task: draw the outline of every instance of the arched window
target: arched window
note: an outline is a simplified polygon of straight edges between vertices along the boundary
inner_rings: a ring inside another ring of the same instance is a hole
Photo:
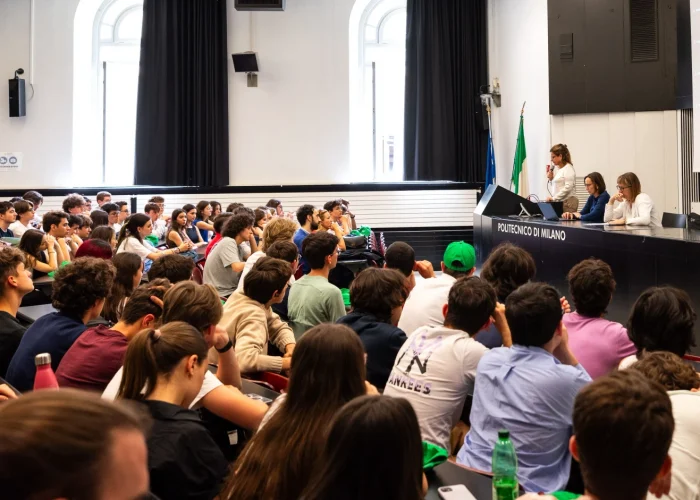
[[[406,0],[357,0],[351,20],[351,55],[351,165],[363,178],[357,180],[403,180],[403,155],[406,19]]]
[[[143,0],[82,0],[76,15],[75,51],[76,58],[75,87],[74,164],[74,174],[78,184],[101,184],[115,186],[133,185],[136,114],[141,36],[143,12]],[[78,45],[86,42],[84,32],[88,22],[91,29],[91,48],[89,52]]]

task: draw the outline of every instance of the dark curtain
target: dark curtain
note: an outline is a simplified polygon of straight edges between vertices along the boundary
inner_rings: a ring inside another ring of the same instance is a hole
[[[405,180],[483,182],[485,169],[487,132],[479,96],[481,86],[488,84],[487,59],[487,6],[485,0],[407,0],[407,47],[405,113]]]
[[[145,0],[144,7],[136,126],[135,181],[136,185],[191,186],[220,186],[229,184],[228,75],[227,22],[226,0]]]

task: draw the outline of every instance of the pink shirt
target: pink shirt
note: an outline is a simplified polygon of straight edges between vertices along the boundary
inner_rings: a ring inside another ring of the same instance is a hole
[[[622,359],[636,353],[636,348],[630,340],[626,329],[621,324],[601,318],[586,317],[575,312],[564,315],[563,321],[568,331],[570,349],[593,380],[609,373],[616,368]]]

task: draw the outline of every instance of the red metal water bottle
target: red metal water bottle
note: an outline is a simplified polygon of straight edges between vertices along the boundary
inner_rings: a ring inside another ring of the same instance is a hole
[[[35,358],[36,372],[34,384],[34,390],[47,389],[60,389],[54,372],[51,366],[51,355],[48,353],[37,354]]]

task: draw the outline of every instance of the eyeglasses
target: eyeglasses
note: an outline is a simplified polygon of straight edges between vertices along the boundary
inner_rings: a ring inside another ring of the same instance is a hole
[[[629,188],[632,186],[621,186],[617,185],[616,187],[618,191],[624,191],[624,190]]]

